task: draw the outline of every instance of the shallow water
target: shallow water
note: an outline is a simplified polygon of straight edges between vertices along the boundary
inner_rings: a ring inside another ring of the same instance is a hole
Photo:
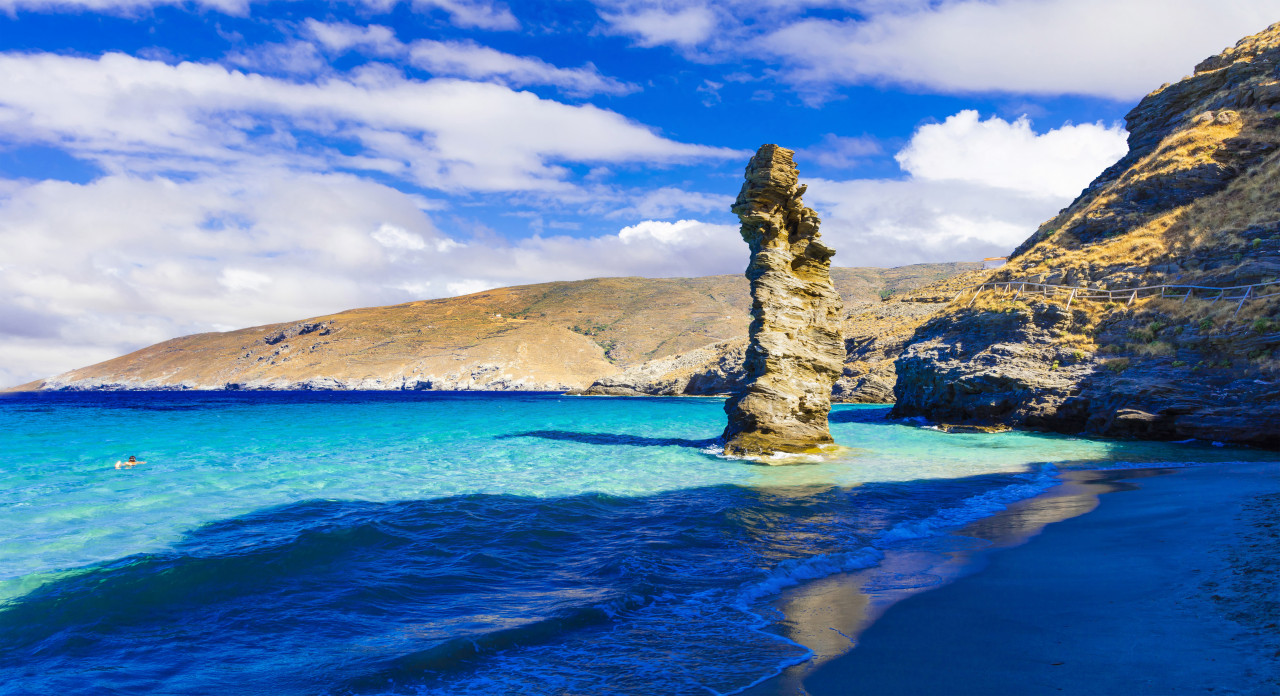
[[[886,419],[885,407],[837,406],[832,415],[832,435],[849,450],[825,463],[774,467],[723,459],[711,453],[724,418],[720,399],[612,399],[510,394],[372,393],[107,393],[22,395],[0,398],[0,448],[17,456],[0,465],[0,691],[8,693],[698,693],[735,691],[809,655],[806,649],[766,632],[757,605],[796,582],[875,564],[887,547],[936,541],[954,528],[1045,490],[1065,468],[1272,458],[1273,454],[1192,444],[1122,443],[1028,434],[952,435]],[[113,463],[133,453],[146,464],[118,471]]]

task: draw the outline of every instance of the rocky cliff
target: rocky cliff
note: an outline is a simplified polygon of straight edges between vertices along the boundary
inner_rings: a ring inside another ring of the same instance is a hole
[[[1061,431],[1160,438],[1198,438],[1280,446],[1280,187],[1280,25],[1276,25],[1197,65],[1194,74],[1153,91],[1128,114],[1129,153],[1097,178],[1070,206],[1040,227],[990,279],[994,281],[1030,281],[1063,287],[1004,285],[961,297],[946,313],[922,325],[897,363],[896,414],[965,423],[1003,423]]]
[[[745,274],[751,284],[752,318],[744,360],[744,382],[724,404],[729,422],[724,434],[726,455],[767,455],[776,452],[804,452],[832,442],[828,426],[831,388],[840,374],[845,353],[841,333],[842,301],[829,276],[830,260],[835,252],[821,243],[818,216],[800,200],[806,188],[799,185],[792,150],[764,144],[748,164],[744,184],[732,209],[741,221],[741,233],[752,254]]]
[[[21,387],[27,389],[418,389],[445,390],[563,390],[579,388],[649,361],[671,359],[713,345],[746,340],[750,302],[748,281],[740,275],[696,278],[612,278],[501,288],[465,296],[354,310],[302,320],[219,333],[207,333],[176,338],[127,355]],[[881,293],[900,294],[969,269],[975,264],[931,264],[890,269],[833,268],[833,281],[848,303],[879,303]]]

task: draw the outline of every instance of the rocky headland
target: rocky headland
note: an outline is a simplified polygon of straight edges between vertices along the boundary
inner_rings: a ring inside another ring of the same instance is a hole
[[[1276,25],[1197,65],[1194,74],[1153,91],[1128,114],[1129,153],[1102,174],[1068,207],[1042,225],[989,280],[1008,283],[961,296],[942,314],[921,325],[898,360],[895,416],[925,416],[942,422],[1011,425],[1059,431],[1151,438],[1194,438],[1280,446],[1280,28]],[[1060,286],[1022,286],[1022,281]]]
[[[608,278],[501,288],[465,296],[360,309],[277,324],[175,338],[114,359],[18,387],[25,390],[510,390],[559,391],[584,389],[598,381],[619,378],[635,368],[655,379],[632,393],[723,394],[733,389],[731,382],[717,382],[714,375],[668,388],[650,363],[681,367],[733,344],[745,346],[751,303],[748,281],[740,275],[693,278]],[[898,268],[832,268],[832,280],[848,307],[880,307],[882,296],[905,297],[979,266],[972,263],[915,265]],[[731,354],[723,361],[730,371],[735,358]]]
[[[741,221],[741,234],[750,249],[750,261],[745,274],[751,285],[751,321],[743,365],[744,379],[725,404],[729,424],[723,434],[725,454],[757,456],[783,452],[806,452],[832,442],[828,425],[832,388],[840,373],[845,352],[840,327],[843,310],[841,299],[830,278],[830,260],[835,251],[820,242],[819,216],[801,202],[805,187],[799,184],[792,151],[775,145],[762,145],[746,167],[745,182],[732,209]]]

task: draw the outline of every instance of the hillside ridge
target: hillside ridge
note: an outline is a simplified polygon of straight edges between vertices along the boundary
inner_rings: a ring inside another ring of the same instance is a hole
[[[299,320],[174,338],[119,357],[18,387],[27,390],[236,389],[343,389],[508,390],[561,391],[586,388],[595,381],[650,360],[666,358],[746,336],[750,302],[747,280],[738,274],[692,278],[600,278],[498,288],[462,296],[356,309]],[[836,268],[831,275],[839,292],[852,307],[879,303],[882,293],[906,292],[973,268],[978,264],[919,264],[898,268]]]

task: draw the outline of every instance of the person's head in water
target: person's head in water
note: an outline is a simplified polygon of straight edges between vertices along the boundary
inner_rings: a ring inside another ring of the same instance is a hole
[[[128,457],[128,461],[132,463],[136,463],[136,456],[132,455]]]

